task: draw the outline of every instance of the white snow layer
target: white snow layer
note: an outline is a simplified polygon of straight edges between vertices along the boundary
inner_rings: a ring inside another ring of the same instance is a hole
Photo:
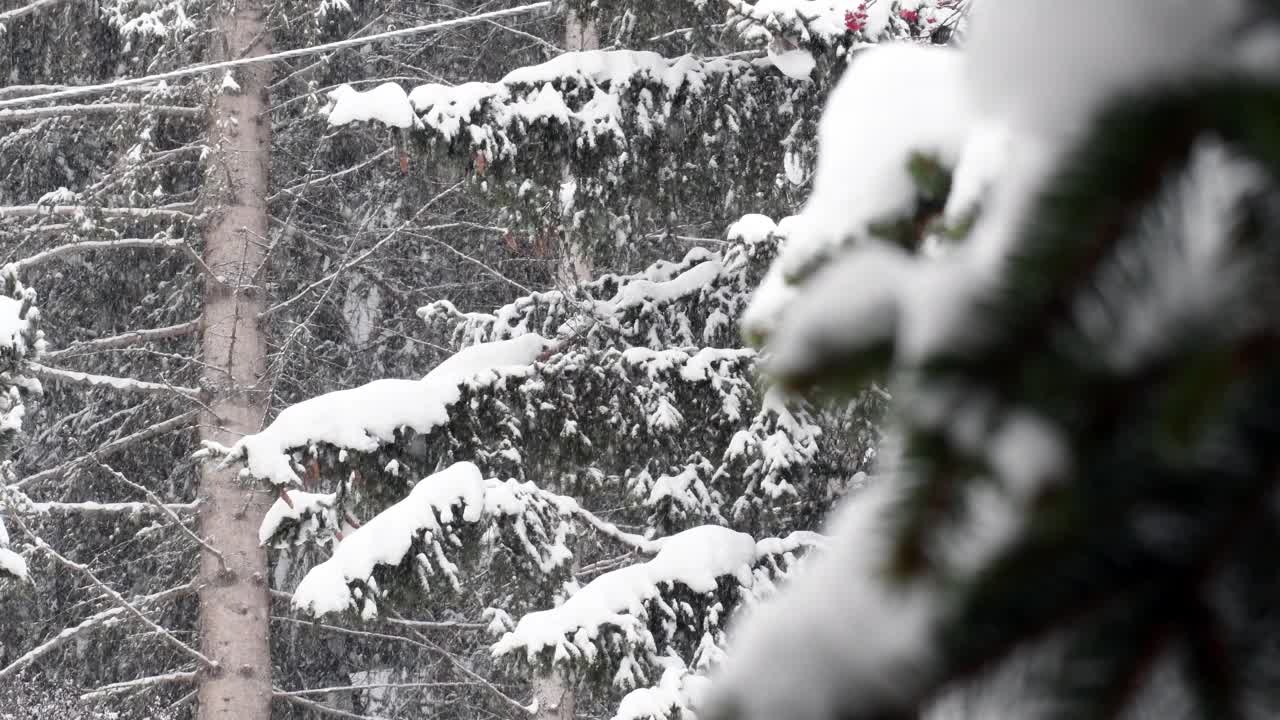
[[[258,536],[261,545],[267,544],[279,529],[281,524],[287,520],[297,521],[305,517],[322,511],[327,508],[331,508],[336,500],[336,494],[319,494],[292,490],[289,494],[291,504],[282,498],[276,500],[266,514],[260,526]]]
[[[819,153],[812,194],[797,219],[780,258],[783,275],[790,278],[849,239],[865,237],[868,224],[897,218],[911,211],[917,192],[907,167],[910,156],[916,152],[933,155],[947,167],[955,167],[969,129],[968,106],[964,96],[963,57],[954,50],[905,44],[891,44],[870,49],[856,56],[828,100],[819,127]]]
[[[415,118],[406,93],[397,83],[387,82],[367,91],[358,91],[345,84],[328,93],[333,105],[328,114],[329,125],[343,125],[359,121],[377,121],[392,127],[407,128],[414,126]]]
[[[438,533],[454,521],[477,522],[485,509],[485,482],[478,468],[470,462],[461,462],[420,481],[404,499],[372,518],[338,545],[332,557],[311,569],[296,588],[292,602],[296,609],[318,616],[343,611],[353,606],[353,599],[348,583],[354,581],[368,581],[376,565],[398,565],[408,552],[415,537],[423,532]]]
[[[625,85],[639,81],[653,81],[673,92],[683,89],[698,93],[705,85],[706,77],[746,65],[741,61],[726,59],[701,60],[688,55],[670,59],[653,52],[624,50],[566,52],[542,64],[517,68],[497,82],[471,82],[455,86],[432,83],[417,86],[407,93],[395,83],[385,83],[370,91],[358,92],[345,84],[329,94],[333,102],[327,116],[332,126],[363,120],[376,120],[395,127],[425,126],[433,129],[451,141],[478,108],[490,100],[500,105],[497,123],[504,126],[519,117],[527,121],[550,118],[566,123],[575,118],[585,123],[616,127],[617,99],[600,91],[578,111],[571,111],[554,82],[619,91]]]
[[[525,371],[552,342],[538,335],[529,334],[512,339],[472,346],[454,354],[419,381],[393,379],[379,380],[360,387],[324,394],[286,408],[266,429],[240,440],[231,448],[227,460],[245,459],[248,470],[255,476],[279,484],[300,482],[287,453],[320,442],[363,452],[373,451],[382,443],[393,441],[396,429],[409,428],[423,434],[448,420],[448,407],[459,399],[463,382],[489,382],[504,375]]]
[[[784,539],[766,539],[757,543],[751,536],[720,526],[707,525],[690,529],[663,539],[657,555],[647,562],[618,569],[597,577],[558,607],[527,614],[492,647],[495,657],[523,650],[531,662],[544,649],[553,648],[556,661],[585,655],[589,660],[596,651],[593,643],[604,626],[615,627],[632,639],[637,638],[645,621],[644,603],[659,596],[663,587],[680,583],[695,592],[706,593],[715,590],[719,578],[732,575],[743,586],[750,587],[753,582],[752,565],[763,556],[792,551],[802,546],[821,544],[822,537],[814,533],[795,533]]]
[[[612,720],[671,720],[693,716],[697,702],[706,689],[709,679],[703,676],[690,673],[677,659],[673,658],[672,666],[665,668],[657,686],[637,688],[623,697]]]
[[[708,699],[714,708],[737,707],[736,718],[815,720],[837,716],[837,709],[856,706],[855,700],[909,697],[916,689],[910,668],[919,666],[930,628],[938,612],[930,592],[912,588],[888,589],[880,574],[889,532],[885,517],[894,497],[895,484],[888,481],[875,483],[847,503],[835,521],[823,553],[809,562],[780,595],[756,608],[750,618],[731,637],[726,663],[721,669]]]
[[[746,317],[747,331],[766,331],[774,368],[789,374],[811,369],[819,350],[845,352],[881,340],[893,341],[898,363],[907,366],[936,348],[981,333],[971,301],[992,284],[992,271],[1014,243],[1028,203],[1062,151],[1108,97],[1240,62],[1225,35],[1241,19],[1238,0],[1079,0],[990,0],[976,5],[969,43],[963,54],[904,47],[870,49],[857,58],[835,92],[822,119],[818,167],[813,196],[787,232],[772,228],[788,242]],[[858,706],[890,704],[915,698],[934,658],[929,630],[938,616],[931,588],[888,586],[878,572],[888,532],[881,521],[898,485],[888,476],[846,502],[825,551],[773,602],[759,607],[734,640],[710,702],[712,713],[750,720],[784,717],[806,720],[854,714]],[[981,521],[973,534],[948,543],[947,560],[953,567],[975,566],[1015,534],[1025,499],[1066,470],[1059,432],[1040,418],[1014,413],[996,419],[982,414],[982,398],[948,397],[945,388],[929,388],[903,410],[917,422],[935,421],[961,436],[970,424],[961,414],[998,421],[988,457],[1003,483],[1000,491],[965,498]],[[914,191],[904,172],[909,151],[930,151],[955,170],[949,217],[981,205],[978,221],[965,244],[938,258],[918,258],[877,246],[859,248],[845,261],[822,259],[849,239],[865,241],[865,223],[909,208]],[[767,230],[767,224],[753,217],[742,232]],[[827,269],[805,279],[808,264],[822,261]]]
[[[0,517],[0,578],[5,572],[24,580],[27,576],[27,566],[25,560],[21,556],[9,549],[9,535],[1,514]]]
[[[24,337],[29,328],[29,320],[18,317],[23,303],[19,300],[0,294],[0,350],[9,350],[19,357],[26,353],[26,342]]]
[[[18,554],[7,548],[0,548],[0,570],[8,573],[20,579],[25,579],[28,575],[27,565],[24,559]]]

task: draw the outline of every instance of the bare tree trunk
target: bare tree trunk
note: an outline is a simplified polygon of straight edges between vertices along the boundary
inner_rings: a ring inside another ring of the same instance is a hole
[[[533,720],[574,720],[576,710],[576,697],[571,683],[563,670],[556,668],[545,674],[539,673],[535,675],[533,683],[533,695],[538,708]]]
[[[532,680],[534,700],[538,706],[533,720],[574,720],[576,711],[576,696],[572,676],[562,668],[554,666],[547,673],[536,671]],[[557,281],[567,290],[591,280],[594,275],[594,264],[590,249],[575,241],[567,228],[557,267]],[[599,49],[599,36],[595,24],[581,19],[571,11],[566,19],[565,46],[568,51],[594,50]],[[567,182],[571,180],[566,166],[564,175]],[[576,574],[576,561],[573,569]]]
[[[211,214],[204,236],[205,262],[216,278],[206,278],[201,343],[206,369],[203,383],[211,398],[201,420],[201,438],[227,444],[261,428],[267,405],[262,383],[266,365],[266,340],[257,318],[264,308],[263,277],[265,273],[270,146],[270,123],[267,85],[271,76],[269,62],[237,68],[232,82],[217,83],[209,119],[211,157],[206,178],[206,206]],[[257,544],[257,528],[272,498],[263,491],[240,484],[235,470],[220,470],[211,463],[201,471],[201,531],[225,556],[229,570],[223,571],[216,557],[207,553],[202,557],[200,595],[201,650],[218,663],[220,669],[199,679],[199,720],[270,720],[272,680],[269,634],[270,604],[265,550]],[[214,59],[268,54],[269,43],[262,0],[228,0],[214,24]]]
[[[588,281],[594,276],[594,266],[589,249],[573,239],[571,229],[566,227],[557,270],[557,282],[566,289],[570,289],[581,283]],[[600,46],[597,28],[593,22],[581,20],[576,13],[570,12],[566,18],[565,47],[567,51],[597,50]],[[565,174],[566,182],[571,181],[566,167]]]

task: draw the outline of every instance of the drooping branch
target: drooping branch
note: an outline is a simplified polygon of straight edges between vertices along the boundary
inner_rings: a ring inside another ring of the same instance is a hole
[[[461,674],[483,687],[509,707],[518,711],[523,715],[536,713],[536,706],[526,706],[508,695],[485,678],[472,670],[459,660],[451,653],[414,628],[408,627],[409,631],[418,637],[419,641],[434,650],[447,660],[450,665]],[[387,605],[386,609],[393,618],[400,618],[399,613]]]
[[[123,607],[113,607],[90,616],[74,626],[63,630],[53,637],[28,651],[0,670],[0,681],[19,672],[32,663],[60,648],[88,631],[116,622],[126,613]],[[184,596],[194,592],[194,585],[188,584],[146,596],[133,598],[130,602],[134,607],[143,608],[167,600]]]
[[[29,96],[64,90],[71,86],[63,84],[27,84],[23,85],[13,85],[0,88],[0,99]],[[156,87],[136,86],[124,89],[124,93],[145,95],[154,91]]]
[[[192,658],[203,667],[215,672],[220,668],[215,662],[200,652],[180,640],[171,632],[148,617],[132,603],[99,578],[86,566],[72,561],[59,553],[31,531],[21,519],[14,518],[17,523],[32,539],[35,547],[47,554],[61,565],[82,575],[126,612],[132,615],[156,633],[169,645],[179,652]]]
[[[10,485],[15,488],[23,488],[43,481],[60,474],[68,472],[95,458],[107,458],[129,447],[166,433],[191,427],[196,423],[199,417],[199,410],[192,410],[170,419],[147,427],[122,438],[107,443],[97,448],[93,453],[84,455],[63,463],[55,467],[40,471],[24,478]]]
[[[397,227],[376,242],[367,250],[339,267],[324,277],[310,284],[288,299],[266,309],[259,315],[259,319],[264,319],[292,305],[313,291],[331,282],[340,275],[360,264],[373,255],[389,242],[396,238],[437,200],[462,187],[461,183],[457,183],[440,193]],[[423,231],[446,229],[457,227],[459,223],[446,223],[422,228]]]
[[[373,683],[358,685],[333,686],[329,687],[281,692],[282,695],[300,696],[326,694],[334,692],[361,691],[376,689],[413,689],[475,687],[476,683],[470,682],[411,682],[407,683]]]
[[[109,337],[75,342],[62,349],[45,353],[44,358],[55,359],[63,357],[84,355],[104,350],[133,346],[154,340],[185,336],[193,334],[199,329],[200,319],[174,325],[158,328],[132,331]]]
[[[584,508],[580,504],[567,497],[538,488],[538,493],[567,512],[589,524],[598,532],[631,547],[637,551],[650,554],[657,553],[661,548],[661,542],[645,538],[640,535],[623,531],[614,524],[607,522]]]
[[[148,488],[132,481],[115,469],[99,460],[98,465],[120,482],[144,494],[152,504],[173,521],[173,524],[208,552],[216,557],[220,566],[224,572],[228,571],[228,566],[223,553],[187,527],[183,520],[174,511],[170,510],[156,494]]]

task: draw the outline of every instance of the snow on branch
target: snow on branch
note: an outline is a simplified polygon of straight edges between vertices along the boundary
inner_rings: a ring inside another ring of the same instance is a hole
[[[70,473],[88,463],[107,458],[137,444],[167,433],[192,427],[198,420],[200,410],[192,410],[161,422],[145,427],[130,434],[97,447],[94,452],[74,458],[57,466],[36,472],[12,484],[13,488],[23,488],[38,484],[49,479]]]
[[[0,578],[8,575],[20,580],[28,578],[28,567],[26,561],[22,556],[5,545],[0,545]],[[0,525],[4,521],[0,518]]]
[[[542,1],[421,25],[395,29],[372,35],[364,35],[337,41],[255,56],[238,58],[232,60],[188,66],[174,70],[135,78],[126,78],[96,85],[70,86],[37,95],[0,100],[0,108],[18,107],[38,102],[101,94],[127,88],[150,85],[177,78],[195,76],[247,65],[274,62],[282,59],[315,55],[343,48],[356,47],[409,35],[428,33],[511,16],[535,13],[550,9],[550,0]],[[36,0],[35,6],[67,0]]]
[[[242,459],[253,476],[281,485],[301,482],[288,455],[290,451],[319,443],[369,453],[383,444],[394,441],[396,431],[406,427],[422,434],[449,420],[448,408],[461,397],[460,385],[492,382],[504,376],[529,372],[531,365],[552,343],[541,336],[530,334],[518,338],[473,346],[462,351],[443,362],[421,380],[379,380],[357,388],[324,394],[286,408],[264,431],[243,438],[230,448],[225,462]]]
[[[546,527],[560,512],[533,484],[484,479],[474,463],[459,462],[418,482],[407,497],[381,512],[345,537],[335,548],[332,558],[312,568],[293,592],[292,605],[298,610],[317,616],[358,608],[367,616],[376,614],[377,567],[396,567],[411,559],[419,581],[428,587],[430,576],[440,576],[455,590],[460,587],[458,566],[449,556],[462,543],[457,532],[464,527],[505,520],[511,523],[524,553],[545,572],[552,572],[564,565],[571,556],[563,544],[563,531],[558,531],[555,539],[537,536],[532,530]],[[270,539],[281,525],[281,520],[292,513],[280,509],[283,498],[271,509],[260,531],[260,538]],[[303,495],[303,505],[310,505],[310,510],[299,508],[298,514],[329,510],[324,496]]]
[[[0,206],[0,219],[27,217],[52,216],[91,217],[145,219],[159,219],[171,221],[187,221],[195,219],[193,215],[178,209],[161,207],[150,208],[136,207],[93,207],[77,205],[54,205],[34,204],[36,205]]]
[[[126,239],[75,242],[49,249],[15,261],[5,267],[13,272],[22,272],[32,267],[60,257],[102,250],[131,249],[179,249],[187,247],[184,240],[170,238],[124,238]]]
[[[695,706],[710,684],[708,676],[691,672],[679,657],[660,657],[663,667],[662,674],[657,684],[651,687],[640,687],[626,694],[621,700],[611,720],[679,720],[686,717],[695,717]]]
[[[199,319],[164,327],[131,331],[108,337],[74,342],[64,348],[47,352],[43,356],[47,359],[56,359],[60,357],[75,356],[136,345],[156,340],[191,335],[199,329],[200,321]]]
[[[113,502],[105,503],[93,501],[84,501],[80,502],[33,502],[28,506],[31,512],[42,514],[110,514],[141,515],[147,513],[193,513],[199,509],[199,502],[183,503],[164,503],[160,506],[150,502]]]
[[[197,389],[112,376],[107,376],[49,367],[33,362],[28,362],[25,366],[32,374],[53,381],[93,387],[108,387],[116,390],[148,394],[177,395],[196,399],[202,393]]]
[[[29,374],[29,361],[40,356],[45,348],[44,334],[40,327],[41,322],[40,309],[36,306],[37,294],[34,289],[25,287],[14,272],[7,267],[0,267],[0,470],[5,471],[0,477],[0,483],[8,481],[7,466],[3,464],[12,452],[12,443],[21,430],[26,411],[25,396],[42,392],[40,381]],[[11,564],[16,567],[16,560],[9,558]]]
[[[594,145],[596,136],[607,134],[622,135],[623,120],[620,100],[628,91],[651,88],[671,97],[682,92],[696,95],[706,87],[710,76],[741,74],[751,69],[750,63],[737,60],[701,60],[688,55],[670,60],[654,52],[623,50],[608,51],[595,50],[565,53],[540,65],[519,68],[495,83],[471,82],[452,87],[429,82],[407,93],[396,83],[387,83],[362,93],[345,84],[329,94],[331,104],[326,112],[331,126],[372,119],[393,127],[426,129],[448,142],[468,133],[472,143],[478,143],[492,159],[515,153],[516,147],[507,141],[507,133],[539,121],[565,125]]]
[[[723,581],[730,580],[743,592],[748,594],[757,580],[753,568],[762,561],[821,543],[821,537],[813,533],[796,533],[784,539],[754,540],[751,536],[720,526],[704,525],[661,539],[659,552],[649,561],[618,569],[595,578],[558,607],[527,614],[491,648],[494,656],[523,656],[529,663],[546,654],[555,662],[594,662],[605,645],[603,636],[616,632],[628,648],[655,648],[650,626],[650,611],[671,615],[675,612],[662,598],[679,585],[699,595],[715,594]]]
[[[773,255],[776,238],[766,233],[758,237],[730,237],[732,244],[721,253],[693,247],[680,261],[659,261],[640,272],[626,275],[605,274],[570,291],[554,290],[532,293],[517,299],[491,313],[463,312],[445,299],[420,308],[418,314],[426,323],[451,326],[455,346],[459,347],[536,332],[546,336],[571,335],[613,340],[619,336],[637,345],[652,345],[652,332],[659,327],[679,328],[685,335],[672,339],[676,345],[736,345],[738,340],[734,320],[743,311],[754,276]]]
[[[19,672],[34,662],[58,649],[87,632],[102,627],[106,627],[121,621],[126,615],[124,607],[117,606],[96,613],[82,620],[74,626],[63,629],[55,635],[28,651],[0,669],[0,680],[4,680]],[[194,585],[185,585],[149,595],[132,598],[129,603],[140,610],[163,601],[192,594],[195,590]]]
[[[8,31],[2,24],[48,8],[69,2],[69,0],[35,0],[35,1],[8,11],[0,13],[0,36]]]
[[[827,82],[799,81],[778,71],[768,61],[737,58],[664,57],[649,51],[591,50],[565,53],[541,64],[516,69],[496,82],[470,82],[451,87],[431,82],[406,91],[390,83],[361,93],[345,85],[331,93],[325,112],[335,126],[366,119],[408,129],[424,144],[468,164],[472,177],[503,199],[509,245],[539,246],[556,227],[573,234],[600,220],[608,228],[596,228],[592,243],[620,243],[650,223],[665,223],[672,209],[709,201],[704,189],[730,182],[734,190],[715,202],[730,213],[747,210],[746,199],[777,195],[780,172],[790,157],[788,175],[797,184],[805,182],[812,114]],[[637,207],[630,201],[636,184],[651,185],[651,206]],[[565,170],[548,175],[548,167]]]
[[[202,108],[180,106],[125,102],[112,102],[95,104],[46,106],[37,108],[0,110],[0,124],[21,122],[52,117],[71,116],[81,117],[91,115],[126,113],[156,113],[174,117],[201,118],[205,112]]]

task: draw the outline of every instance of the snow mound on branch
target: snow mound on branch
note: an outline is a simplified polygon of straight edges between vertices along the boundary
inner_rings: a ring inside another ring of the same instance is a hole
[[[341,125],[360,120],[377,120],[396,127],[427,127],[451,141],[472,121],[473,114],[490,104],[495,126],[505,127],[519,120],[530,122],[545,118],[568,124],[576,123],[605,132],[618,131],[620,108],[616,96],[635,83],[656,83],[672,93],[683,91],[699,94],[706,86],[707,78],[750,66],[742,61],[727,59],[702,60],[688,55],[670,59],[653,52],[624,50],[566,52],[546,62],[513,70],[497,82],[470,82],[454,86],[432,83],[419,85],[406,94],[397,84],[387,83],[367,92],[358,92],[345,85],[330,93],[334,105],[328,115],[330,125]],[[589,99],[577,110],[571,109],[567,92],[577,89],[576,97]],[[493,130],[471,129],[481,135]]]
[[[515,338],[472,346],[453,355],[419,381],[393,379],[379,380],[360,387],[324,394],[286,408],[266,429],[239,440],[229,451],[227,461],[245,458],[247,468],[253,475],[279,485],[300,482],[288,455],[291,450],[321,442],[362,452],[371,452],[381,444],[394,440],[396,430],[406,427],[423,434],[449,420],[448,408],[460,398],[462,383],[487,383],[504,376],[526,371],[551,342],[535,333]]]
[[[276,500],[265,516],[259,528],[259,540],[262,545],[267,544],[278,531],[282,523],[288,520],[297,521],[312,514],[318,513],[327,508],[331,508],[336,500],[337,494],[321,494],[298,491],[289,492],[291,504],[282,498]]]
[[[8,548],[0,547],[0,578],[6,573],[10,574],[19,579],[25,579],[29,576],[26,562],[22,557]]]
[[[409,128],[413,126],[416,120],[408,96],[400,86],[393,82],[387,82],[367,91],[358,91],[345,84],[328,93],[333,106],[328,110],[328,121],[330,125],[340,126],[359,121],[377,121],[392,127]]]
[[[523,650],[531,662],[545,648],[555,648],[556,659],[561,659],[582,653],[593,655],[591,642],[605,625],[619,627],[630,636],[638,635],[636,625],[644,614],[643,603],[661,595],[660,585],[683,584],[695,592],[704,593],[715,590],[719,577],[734,575],[742,585],[752,584],[751,567],[757,559],[757,544],[751,536],[718,526],[701,526],[665,538],[657,555],[650,561],[612,571],[596,578],[558,607],[528,614],[521,618],[514,630],[505,634],[491,649],[496,657]]]
[[[888,481],[873,484],[844,507],[825,543],[826,550],[774,600],[756,607],[751,617],[730,640],[728,660],[712,689],[711,705],[720,711],[733,706],[743,712],[716,715],[759,719],[785,717],[800,720],[815,720],[834,716],[837,708],[857,706],[855,701],[876,698],[907,698],[915,691],[910,670],[919,661],[938,611],[933,594],[914,588],[889,589],[879,575],[890,533],[885,520],[894,500],[895,484]],[[838,618],[838,627],[832,628],[832,618]]]
[[[805,80],[809,78],[817,63],[809,51],[802,49],[776,50],[775,43],[771,43],[768,49],[768,59],[783,73],[792,79]]]
[[[914,152],[932,155],[946,167],[954,167],[967,137],[970,124],[962,54],[949,49],[890,43],[859,54],[831,94],[819,125],[819,154],[813,192],[791,229],[780,259],[783,276],[791,279],[850,239],[865,238],[869,224],[899,218],[912,210],[918,192],[907,165]]]
[[[690,673],[677,658],[663,658],[671,661],[670,666],[665,668],[657,686],[643,687],[632,691],[623,697],[612,720],[670,720],[691,716],[700,697],[709,681],[706,677]]]
[[[1126,92],[1203,74],[1237,61],[1227,29],[1240,21],[1238,0],[1085,0],[1067,3],[1045,0],[989,1],[978,6],[965,55],[937,55],[944,51],[887,47],[862,53],[840,83],[822,120],[819,171],[814,193],[783,251],[778,281],[794,296],[780,312],[771,296],[766,314],[779,330],[768,339],[776,367],[791,376],[813,369],[816,356],[862,348],[891,339],[896,363],[909,368],[936,351],[983,332],[978,313],[963,309],[994,284],[991,272],[1013,247],[1030,203],[1059,155],[1105,101]],[[735,637],[704,716],[753,720],[784,717],[800,720],[866,715],[871,710],[910,706],[927,691],[943,594],[925,581],[893,585],[880,575],[899,489],[892,476],[902,471],[881,467],[885,477],[845,503],[824,552],[773,602],[760,606]],[[1060,475],[1065,458],[1060,433],[1040,417],[1008,412],[993,429],[990,462],[1004,487],[999,494],[978,490],[965,498],[978,520],[973,533],[948,539],[947,567],[977,567],[1015,535],[1025,499]],[[983,205],[967,244],[940,258],[912,256],[879,246],[859,249],[815,275],[800,272],[879,218],[878,213],[911,211],[916,195],[904,169],[911,152],[932,152],[955,173],[947,214]],[[967,416],[982,417],[981,396],[968,406],[950,401],[960,396],[949,386],[916,392],[902,409],[914,423],[963,436]],[[879,457],[891,456],[892,435],[888,436]],[[875,102],[854,102],[861,93]]]
[[[13,298],[5,296],[0,296],[0,351],[8,351],[17,356],[24,356],[27,350],[25,336],[29,331],[29,319],[19,318],[22,302]]]
[[[439,533],[448,525],[457,521],[478,522],[485,509],[485,481],[477,467],[470,462],[460,462],[419,482],[406,498],[380,513],[349,535],[336,549],[333,556],[310,570],[295,590],[292,603],[295,608],[318,617],[329,613],[342,612],[355,604],[348,583],[355,581],[367,581],[377,565],[398,565],[409,551],[415,537],[422,532]]]
[[[595,85],[619,85],[630,83],[641,75],[659,81],[673,92],[687,86],[700,90],[708,64],[714,68],[727,67],[732,63],[724,61],[703,61],[688,55],[670,59],[652,51],[616,50],[591,50],[564,53],[544,63],[519,68],[507,74],[500,82],[505,85],[537,85],[568,79]]]

